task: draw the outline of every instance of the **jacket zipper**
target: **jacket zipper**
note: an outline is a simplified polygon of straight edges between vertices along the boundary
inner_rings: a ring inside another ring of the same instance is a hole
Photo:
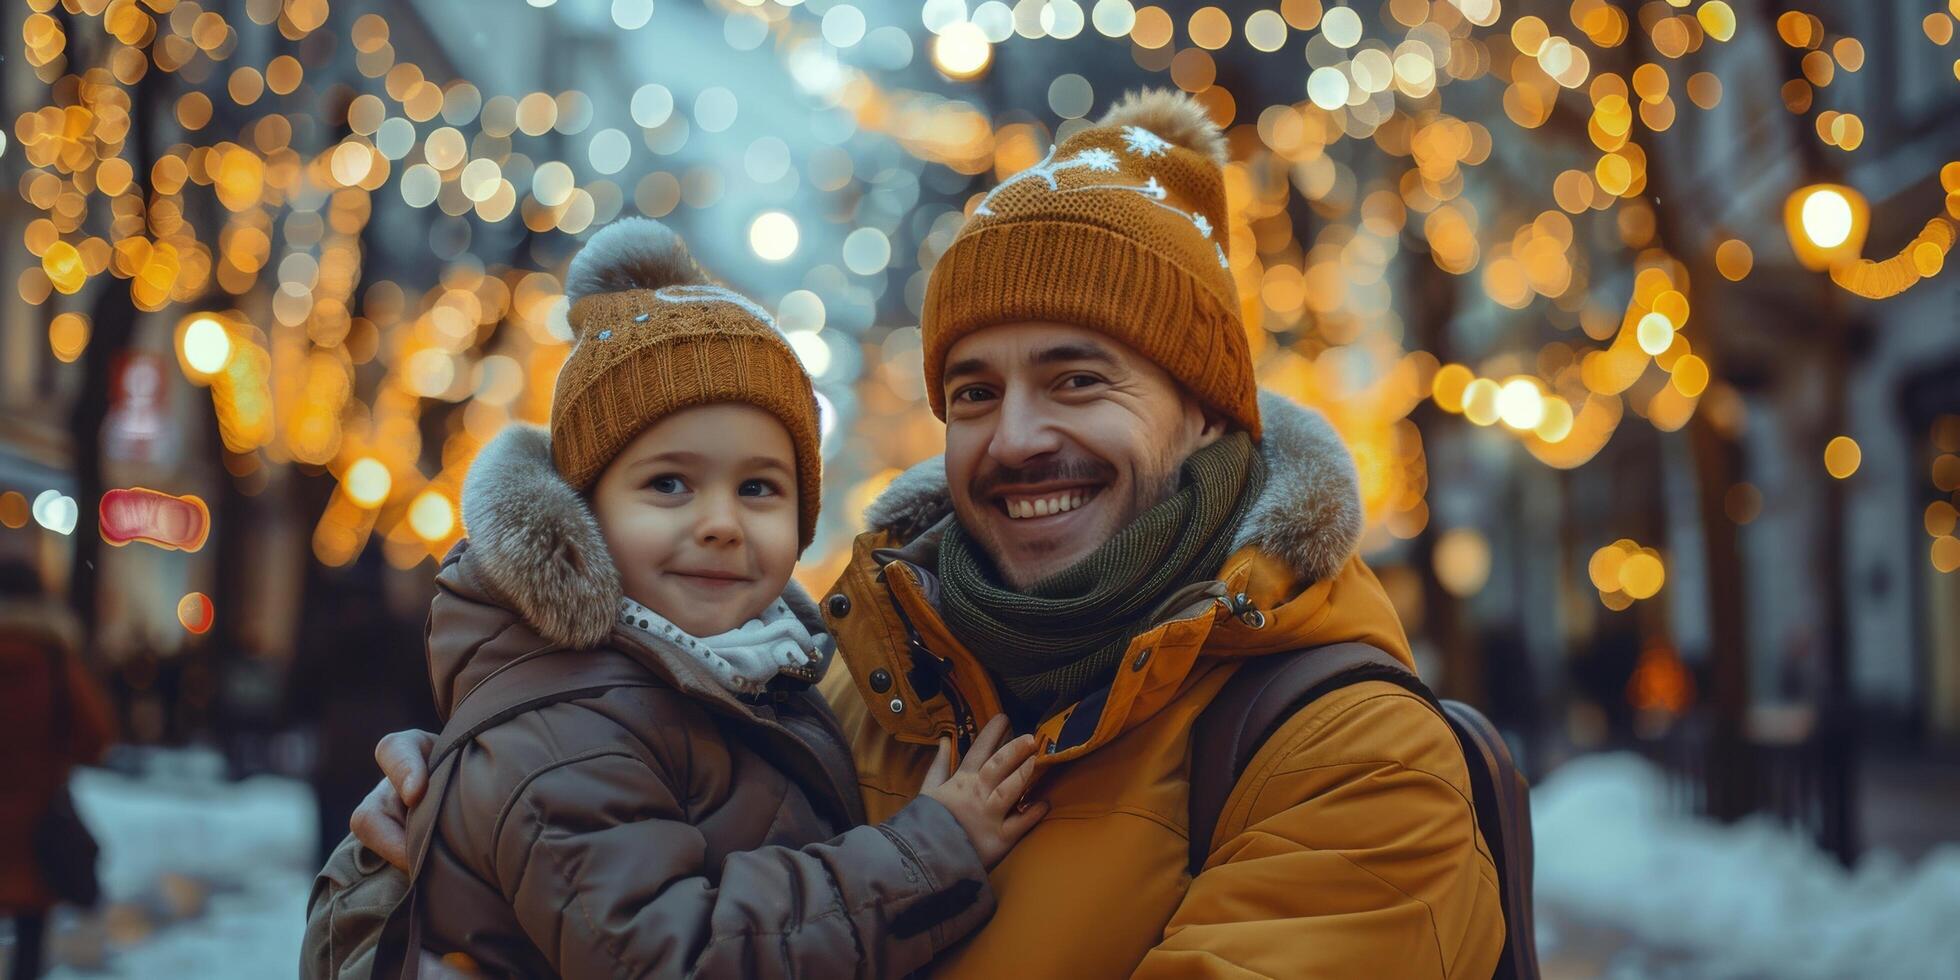
[[[970,705],[955,682],[953,666],[949,658],[939,656],[926,645],[921,634],[900,601],[895,596],[892,605],[906,631],[908,653],[916,665],[924,657],[924,665],[936,672],[940,694],[945,696],[954,713],[956,745],[959,753],[963,756],[977,735],[977,728]],[[922,579],[924,571],[912,563],[900,560],[900,564]]]

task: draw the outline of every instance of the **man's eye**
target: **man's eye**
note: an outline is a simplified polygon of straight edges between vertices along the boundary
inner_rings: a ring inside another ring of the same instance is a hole
[[[652,478],[646,483],[646,488],[662,494],[678,494],[686,492],[687,488],[684,480],[677,475],[663,474]]]
[[[1093,386],[1102,383],[1102,379],[1094,375],[1086,374],[1074,374],[1066,377],[1062,382],[1064,387],[1075,388],[1081,388]]]
[[[746,481],[739,487],[740,496],[759,497],[780,495],[782,492],[780,487],[772,481],[757,478]]]
[[[962,402],[975,403],[987,400],[991,397],[991,392],[980,386],[970,386],[958,390],[954,394],[952,400],[956,402]]]

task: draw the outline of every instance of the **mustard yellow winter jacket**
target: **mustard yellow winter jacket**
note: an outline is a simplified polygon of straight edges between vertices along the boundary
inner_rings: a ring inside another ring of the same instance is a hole
[[[997,913],[981,930],[934,961],[928,972],[938,978],[1227,977],[1489,977],[1498,959],[1505,931],[1492,857],[1475,823],[1465,762],[1447,724],[1425,701],[1388,682],[1363,682],[1316,700],[1266,741],[1225,804],[1201,874],[1188,874],[1189,739],[1194,721],[1237,666],[1252,657],[1345,641],[1369,642],[1411,664],[1408,643],[1383,588],[1354,550],[1361,526],[1353,462],[1321,417],[1274,395],[1263,395],[1265,487],[1238,531],[1237,548],[1215,577],[1134,639],[1110,685],[1040,725],[1043,773],[1034,793],[1053,810],[991,874]],[[932,556],[947,513],[943,465],[933,459],[900,478],[871,509],[847,569],[820,601],[848,669],[833,667],[823,685],[851,741],[867,816],[874,822],[897,812],[915,792],[939,736],[986,721],[1001,705],[992,680],[950,634],[936,611]]]

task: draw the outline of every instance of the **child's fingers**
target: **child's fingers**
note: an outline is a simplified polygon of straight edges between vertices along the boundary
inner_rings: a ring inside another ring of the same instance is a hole
[[[405,872],[411,870],[407,836],[406,811],[392,785],[385,779],[380,781],[350,816],[349,826],[356,839],[389,863]]]
[[[1032,734],[1020,736],[1008,742],[987,759],[979,774],[983,789],[991,790],[1035,754],[1036,741]]]
[[[1025,759],[993,788],[991,794],[987,797],[989,806],[997,812],[1004,812],[1012,808],[1021,801],[1033,781],[1035,758],[1030,755]]]
[[[982,766],[997,750],[1010,733],[1010,727],[1005,714],[997,714],[987,722],[975,738],[959,767],[960,772],[978,775]]]
[[[937,751],[920,787],[921,792],[932,789],[944,783],[949,777],[951,768],[952,742],[950,738],[943,736],[939,739]]]
[[[1017,842],[1047,815],[1051,806],[1045,802],[1034,802],[1024,809],[1009,814],[1002,824],[1001,834],[1003,839],[1011,843]]]
[[[404,803],[411,808],[419,802],[426,788],[430,757],[435,743],[435,735],[427,731],[411,730],[387,734],[375,746],[375,760]]]

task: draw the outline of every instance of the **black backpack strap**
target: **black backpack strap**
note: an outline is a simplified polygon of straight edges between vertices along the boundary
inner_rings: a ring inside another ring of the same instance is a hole
[[[605,649],[576,651],[544,647],[501,667],[463,696],[440,733],[429,757],[429,781],[422,801],[408,814],[407,833],[411,860],[409,889],[387,919],[375,951],[372,980],[416,980],[419,974],[422,933],[419,910],[420,876],[434,837],[437,819],[461,750],[480,735],[520,715],[556,703],[597,696],[621,687],[655,687],[661,684],[642,667],[622,655]]]
[[[1498,873],[1507,934],[1496,973],[1497,980],[1537,980],[1540,974],[1535,944],[1534,879],[1534,846],[1528,783],[1514,762],[1500,732],[1483,714],[1464,702],[1449,700],[1441,702],[1445,715],[1465,754],[1479,827]]]
[[[1261,657],[1240,666],[1203,711],[1193,729],[1190,763],[1189,870],[1194,878],[1203,868],[1227,798],[1259,749],[1302,708],[1334,690],[1370,680],[1387,681],[1417,695],[1437,710],[1464,752],[1477,824],[1497,870],[1507,935],[1494,976],[1500,980],[1535,980],[1540,975],[1535,946],[1532,890],[1533,847],[1528,788],[1498,730],[1477,710],[1462,702],[1441,700],[1408,668],[1386,652],[1365,644],[1347,643]]]
[[[1228,796],[1260,747],[1302,707],[1337,689],[1368,680],[1385,680],[1410,690],[1436,706],[1436,698],[1408,668],[1386,651],[1364,643],[1344,643],[1255,658],[1240,666],[1203,711],[1193,729],[1190,760],[1189,871],[1195,878],[1209,856],[1211,840]]]

